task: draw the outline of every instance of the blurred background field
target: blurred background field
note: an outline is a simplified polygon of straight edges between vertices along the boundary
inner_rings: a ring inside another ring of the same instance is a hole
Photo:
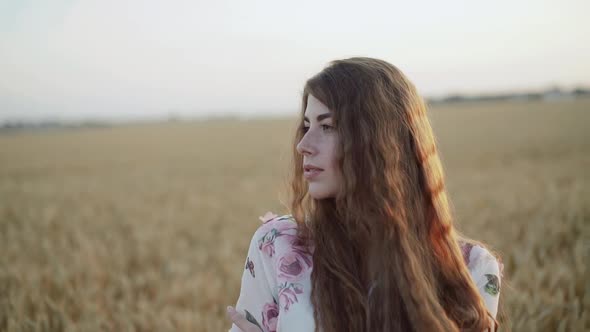
[[[383,59],[401,69],[431,105],[430,116],[437,137],[458,228],[500,254],[505,265],[500,304],[507,316],[499,318],[504,331],[590,331],[590,276],[587,270],[590,252],[590,48],[579,42],[590,34],[590,1],[536,0],[477,2],[460,0],[440,1],[294,1],[150,1],[0,0],[0,331],[226,331],[225,307],[237,301],[249,241],[265,212],[287,213],[285,192],[296,112],[305,82],[333,60],[361,56]]]
[[[265,211],[288,213],[279,198],[290,159],[291,139],[295,118],[241,121],[237,119],[124,125],[111,127],[0,134],[0,331],[225,331],[230,325],[223,316],[225,307],[237,301],[247,246]],[[573,101],[452,104],[431,108],[430,116],[439,144],[458,227],[501,254],[505,265],[501,304],[509,318],[501,323],[515,331],[580,331],[590,329],[590,287],[587,269],[590,235],[590,98]]]

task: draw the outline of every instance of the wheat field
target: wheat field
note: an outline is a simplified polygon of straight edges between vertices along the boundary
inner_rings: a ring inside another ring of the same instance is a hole
[[[2,134],[0,138],[0,331],[227,331],[230,325],[224,315],[225,306],[236,303],[249,240],[260,222],[257,218],[266,212],[287,213],[281,194],[289,162],[294,118],[242,121],[235,119],[126,125],[104,128]],[[506,314],[501,320],[501,330],[526,331],[590,331],[590,285],[587,268],[590,244],[590,100],[552,102],[510,102],[437,106],[429,111],[440,150],[457,227],[499,253],[505,265],[500,304]]]

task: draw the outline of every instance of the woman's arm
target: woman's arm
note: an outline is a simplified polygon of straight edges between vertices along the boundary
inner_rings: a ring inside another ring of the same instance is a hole
[[[488,250],[480,246],[474,246],[470,253],[469,268],[473,279],[487,309],[490,316],[490,323],[491,331],[495,331],[496,327],[496,319],[498,308],[502,275],[502,265],[495,256],[491,254]]]
[[[274,272],[272,268],[272,262],[265,256],[263,256],[259,245],[259,240],[263,235],[262,225],[254,234],[251,240],[246,258],[243,267],[243,272],[241,280],[241,290],[235,308],[237,314],[230,312],[228,317],[232,320],[232,326],[229,331],[232,332],[247,331],[245,329],[241,329],[237,324],[243,327],[244,318],[251,323],[247,328],[253,331],[261,331],[266,332],[275,330],[278,317],[278,304],[273,292],[275,280]]]

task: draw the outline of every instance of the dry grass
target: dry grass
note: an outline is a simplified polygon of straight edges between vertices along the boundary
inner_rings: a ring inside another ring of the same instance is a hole
[[[236,303],[248,242],[259,222],[257,217],[267,211],[286,212],[276,197],[287,165],[293,120],[217,121],[198,123],[176,123],[0,136],[0,331],[222,331],[230,328],[224,317],[224,306]],[[515,331],[580,331],[590,329],[590,287],[586,265],[589,256],[590,196],[590,100],[554,103],[514,103],[450,106],[433,110],[431,117],[438,139],[459,227],[471,236],[489,244],[503,256],[506,270],[501,303],[510,318],[503,324]]]

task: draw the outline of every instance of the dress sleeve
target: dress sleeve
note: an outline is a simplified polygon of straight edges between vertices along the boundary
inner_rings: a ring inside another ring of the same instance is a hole
[[[271,263],[269,259],[263,255],[260,248],[264,235],[259,228],[254,234],[250,242],[249,249],[243,267],[243,272],[241,280],[241,290],[235,307],[237,311],[241,313],[251,322],[259,327],[261,331],[266,332],[274,331],[274,327],[278,318],[278,303],[273,293],[275,278]],[[233,324],[228,332],[241,332],[241,329]]]
[[[500,292],[502,272],[502,265],[495,256],[491,254],[488,250],[479,246],[475,246],[472,251],[469,267],[478,290],[490,314],[495,318],[497,314]]]

